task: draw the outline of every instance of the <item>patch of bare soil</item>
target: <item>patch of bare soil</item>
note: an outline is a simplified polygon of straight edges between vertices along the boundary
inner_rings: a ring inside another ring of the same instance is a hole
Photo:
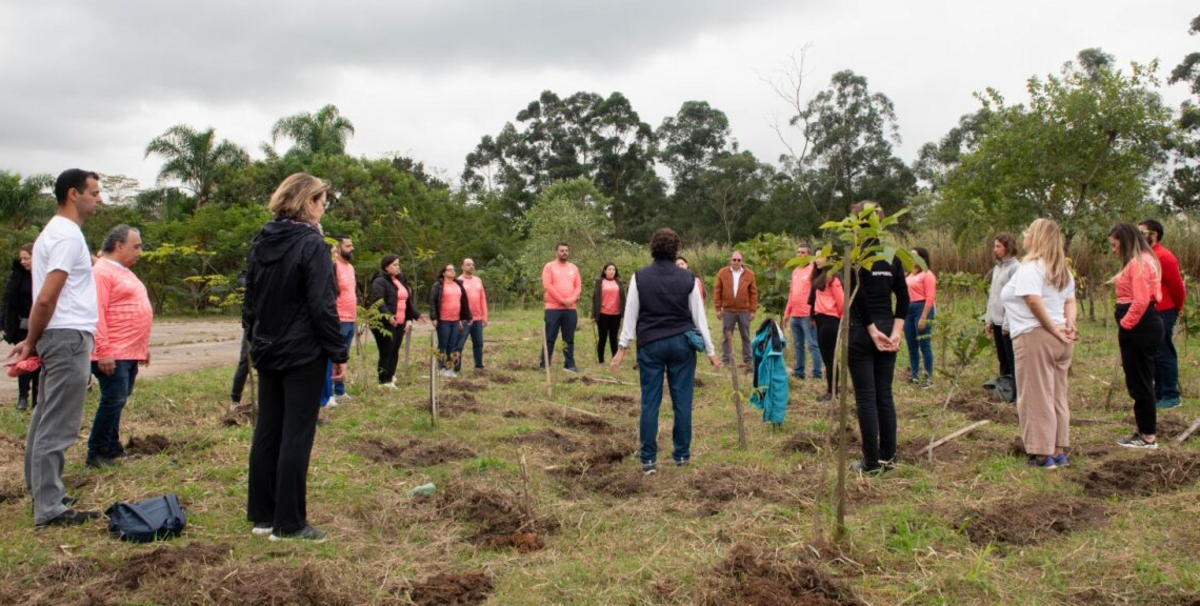
[[[535,363],[522,362],[517,360],[509,360],[499,364],[499,367],[508,371],[517,371],[540,370],[539,365]]]
[[[253,426],[256,418],[256,409],[254,405],[249,403],[240,404],[226,412],[221,419],[221,424],[228,427],[237,426]]]
[[[413,585],[410,596],[413,603],[418,606],[472,606],[484,603],[494,588],[491,575],[482,571],[460,574],[440,573],[417,582]]]
[[[516,378],[510,375],[500,374],[490,374],[490,373],[484,376],[493,383],[503,385],[512,384],[517,382]]]
[[[1085,494],[1095,497],[1126,496],[1145,496],[1177,490],[1193,484],[1200,478],[1200,455],[1183,452],[1154,452],[1132,458],[1121,458],[1104,461],[1097,469],[1088,472],[1081,480]]]
[[[557,519],[538,517],[518,506],[505,494],[489,489],[471,487],[460,484],[450,484],[438,500],[439,508],[450,513],[460,520],[482,526],[468,540],[477,545],[493,549],[514,549],[522,554],[545,548],[544,536],[556,531],[559,526]]]
[[[448,442],[428,442],[420,440],[411,440],[403,445],[382,438],[365,438],[354,443],[349,447],[350,451],[377,462],[391,465],[395,467],[418,467],[431,466],[475,456],[475,452],[468,448]]]
[[[477,392],[486,389],[485,386],[463,379],[452,379],[445,384],[448,388],[468,392]]]
[[[199,543],[196,543],[181,547],[159,547],[153,551],[136,554],[129,557],[117,567],[112,584],[127,590],[137,590],[143,581],[156,577],[172,574],[184,567],[191,568],[214,565],[221,562],[229,555],[230,546],[225,544],[208,545]]]
[[[631,467],[624,467],[620,464],[632,453],[632,448],[612,441],[596,441],[585,451],[572,458],[567,464],[552,472],[571,480],[578,486],[590,492],[621,498],[635,496],[643,493],[649,486],[643,475]]]
[[[962,527],[970,540],[978,545],[1000,542],[1012,545],[1036,545],[1061,535],[1096,526],[1110,517],[1111,513],[1104,505],[1083,498],[1033,497],[1033,498],[1009,500],[964,512],[955,522],[955,527]]]
[[[1156,428],[1158,439],[1172,440],[1184,432],[1189,427],[1191,422],[1177,412],[1159,412],[1157,416]],[[1199,430],[1188,437],[1188,441],[1196,439],[1200,432]]]
[[[319,567],[309,562],[296,567],[278,561],[257,566],[233,565],[211,569],[202,582],[205,595],[192,597],[188,604],[215,604],[219,606],[257,606],[270,605],[331,606],[352,606],[362,601],[362,594],[351,595],[334,590]]]
[[[559,453],[572,453],[578,451],[582,446],[579,440],[551,428],[547,428],[523,435],[508,438],[509,442],[543,449]]]
[[[563,408],[563,409],[548,410],[543,413],[543,417],[552,422],[569,428],[581,430],[593,435],[612,433],[614,428],[609,422],[598,416],[590,415]]]
[[[501,416],[504,418],[528,418],[529,414],[527,412],[509,409],[502,411]]]
[[[717,465],[701,470],[689,479],[689,485],[708,506],[710,513],[716,513],[721,505],[742,498],[753,497],[774,502],[786,502],[790,500],[787,493],[787,479],[752,468]]]
[[[785,440],[781,447],[784,452],[819,453],[826,448],[827,437],[823,434],[813,432],[801,431],[794,434]],[[853,452],[861,447],[861,441],[856,427],[851,423],[846,426],[847,450]],[[836,449],[838,445],[836,439],[836,429],[832,429],[829,438],[831,447]]]
[[[987,420],[998,423],[1017,423],[1017,416],[1014,405],[1004,403],[999,403],[988,400],[984,395],[966,392],[961,392],[951,397],[949,404],[950,409],[961,413],[974,421]]]
[[[918,439],[904,442],[897,447],[897,461],[914,464],[926,464],[930,461],[927,449],[929,445],[928,439]],[[970,453],[962,442],[952,441],[943,444],[934,449],[934,463],[941,463],[960,462],[971,458]]]
[[[767,553],[739,544],[732,547],[727,557],[714,568],[711,580],[700,587],[696,602],[702,606],[859,606],[863,604],[849,589],[805,561],[776,553]]]
[[[636,397],[625,395],[617,395],[607,394],[601,396],[596,403],[599,407],[609,411],[631,417],[636,417],[640,415],[640,405]]]
[[[178,452],[190,448],[204,447],[208,445],[204,440],[197,437],[184,438],[174,441],[160,434],[152,434],[142,437],[131,437],[127,442],[125,449],[130,455],[153,455],[168,452]]]
[[[438,412],[440,416],[451,418],[456,417],[465,413],[478,413],[482,411],[482,408],[474,396],[469,393],[452,393],[443,395],[438,398]]]

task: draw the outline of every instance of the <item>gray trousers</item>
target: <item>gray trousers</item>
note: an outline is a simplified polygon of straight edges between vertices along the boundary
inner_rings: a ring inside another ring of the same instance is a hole
[[[732,334],[734,326],[738,326],[742,344],[742,360],[747,363],[752,363],[750,328],[750,312],[736,312],[724,311],[722,315],[722,331],[724,336],[722,344],[722,362],[726,364],[730,363]]]
[[[76,440],[80,431],[94,341],[92,333],[66,329],[53,329],[44,332],[36,345],[43,364],[38,403],[32,414],[28,432],[25,456],[25,484],[33,498],[35,525],[45,523],[63,514],[68,508],[62,503],[65,493],[62,478],[66,451]]]

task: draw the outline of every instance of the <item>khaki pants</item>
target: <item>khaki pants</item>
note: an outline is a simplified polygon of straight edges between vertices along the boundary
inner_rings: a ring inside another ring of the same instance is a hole
[[[1017,406],[1022,438],[1026,452],[1032,455],[1051,455],[1058,449],[1069,447],[1069,435],[1068,374],[1073,353],[1073,345],[1063,343],[1041,326],[1017,337],[1013,340],[1018,398]]]

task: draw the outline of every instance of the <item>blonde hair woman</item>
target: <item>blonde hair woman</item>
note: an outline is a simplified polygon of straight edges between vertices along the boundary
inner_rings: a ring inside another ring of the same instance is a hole
[[[250,343],[250,356],[258,373],[260,403],[249,460],[247,513],[255,534],[270,534],[272,540],[296,538],[322,542],[326,533],[310,526],[306,518],[306,480],[327,363],[332,362],[332,380],[342,378],[349,351],[341,336],[337,308],[333,261],[318,227],[326,206],[328,184],[310,175],[298,172],[285,179],[273,194],[268,205],[274,217],[252,241],[248,255],[243,320]]]
[[[1023,247],[1027,252],[1012,278],[1002,289],[1001,296],[1005,311],[1004,329],[1013,339],[1017,388],[1017,406],[1023,442],[1029,457],[1027,464],[1047,469],[1069,465],[1064,449],[1069,446],[1068,374],[1076,338],[1076,305],[1073,279],[1066,262],[1062,232],[1056,223],[1047,219],[1036,219],[1024,232]]]

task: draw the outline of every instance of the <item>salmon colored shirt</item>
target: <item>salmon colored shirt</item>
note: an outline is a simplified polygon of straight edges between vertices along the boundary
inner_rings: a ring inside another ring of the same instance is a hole
[[[461,307],[462,289],[458,286],[457,282],[452,281],[448,282],[443,281],[442,292],[438,317],[442,321],[456,321],[460,318],[461,312]]]
[[[814,265],[810,265],[796,268],[792,271],[789,295],[783,315],[787,317],[803,318],[810,315],[810,308],[808,302],[811,286],[811,281]]]
[[[481,279],[477,276],[464,276],[460,278],[465,286],[469,307],[473,321],[480,321],[487,322],[487,309],[486,294]]]
[[[353,266],[349,263],[337,258],[334,263],[335,267],[335,272],[339,290],[336,302],[336,307],[340,322],[354,322],[356,318],[357,305],[356,290],[356,280]]]
[[[1120,326],[1127,330],[1134,328],[1142,318],[1150,303],[1161,300],[1161,277],[1154,264],[1155,258],[1148,254],[1139,259],[1135,258],[1128,263],[1115,280],[1117,304],[1129,304],[1130,308],[1120,322]]]
[[[391,279],[397,290],[397,299],[396,310],[393,317],[393,322],[395,326],[402,326],[406,320],[406,307],[408,296],[408,291],[398,279],[394,277]]]
[[[813,306],[813,313],[842,318],[844,311],[844,292],[840,279],[834,278],[827,283],[825,288],[816,290],[815,299]]]
[[[916,274],[907,274],[906,281],[908,287],[910,302],[912,303],[925,301],[927,307],[933,307],[935,303],[936,287],[936,276],[930,271],[926,270]]]
[[[575,310],[581,291],[581,281],[578,269],[573,263],[561,263],[556,260],[548,263],[544,266],[542,273],[542,282],[544,290],[544,308],[548,310]],[[565,305],[563,301],[569,302]]]
[[[143,361],[147,360],[153,311],[145,286],[133,272],[123,265],[109,259],[100,259],[93,267],[93,276],[96,286],[98,318],[95,334],[95,345],[91,360],[98,360],[109,357],[118,360],[128,360]]]
[[[616,280],[609,280],[605,279],[601,281],[601,300],[600,313],[605,315],[614,316],[621,314],[620,301],[620,286]]]

